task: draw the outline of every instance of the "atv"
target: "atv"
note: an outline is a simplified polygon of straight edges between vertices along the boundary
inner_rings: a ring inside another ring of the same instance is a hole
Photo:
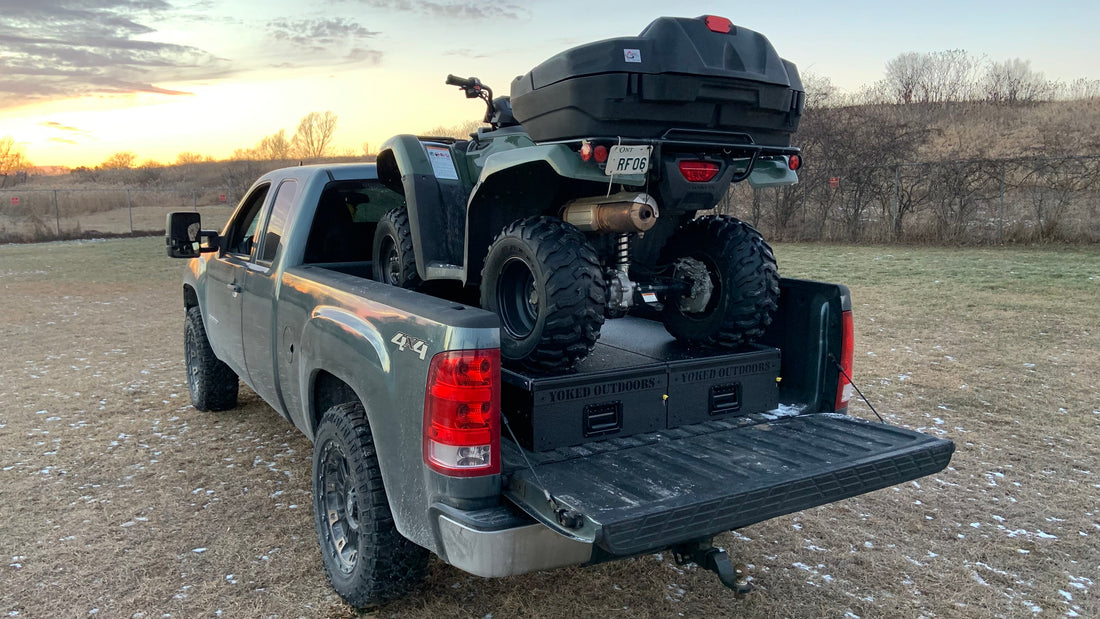
[[[511,97],[496,97],[479,79],[448,76],[446,83],[487,104],[483,126],[467,140],[399,135],[385,142],[377,158],[379,181],[405,196],[406,206],[387,212],[376,228],[372,258],[374,279],[413,290],[435,280],[453,280],[476,290],[481,306],[500,315],[501,354],[509,362],[530,371],[554,372],[568,369],[593,349],[605,319],[633,313],[660,320],[674,337],[691,346],[734,348],[750,343],[770,324],[778,302],[778,274],[773,251],[754,228],[729,216],[696,214],[714,207],[734,183],[747,180],[756,188],[796,183],[802,155],[789,143],[804,108],[804,93],[795,65],[779,57],[765,37],[714,15],[692,19],[660,17],[639,35],[585,44],[557,55],[511,83]]]

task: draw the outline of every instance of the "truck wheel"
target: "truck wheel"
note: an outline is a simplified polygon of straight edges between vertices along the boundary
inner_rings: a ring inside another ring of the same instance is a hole
[[[662,316],[666,329],[677,339],[690,344],[723,348],[735,348],[759,338],[771,322],[778,306],[779,280],[776,262],[771,248],[754,228],[732,217],[718,215],[699,218],[685,224],[671,237],[663,252],[662,263],[667,264],[686,264],[687,279],[692,280],[691,270],[695,267],[695,278],[708,277],[710,282],[688,282],[695,284],[702,283],[711,293],[703,308],[684,297],[666,300]]]
[[[200,307],[195,306],[187,309],[185,321],[185,358],[190,396],[193,406],[200,411],[221,411],[233,408],[237,405],[239,379],[235,372],[215,355],[210,346],[205,330]]]
[[[376,228],[372,253],[372,270],[374,280],[407,289],[416,289],[422,282],[417,272],[416,264],[407,211],[403,208],[396,208],[387,212],[379,221]]]
[[[534,217],[512,222],[491,243],[482,272],[481,307],[498,313],[501,323],[501,354],[505,358],[534,371],[555,371],[567,369],[594,349],[604,318],[604,280],[596,254],[581,232],[571,225],[553,217]]]
[[[429,552],[405,538],[396,529],[383,483],[371,432],[362,404],[355,402],[335,405],[323,414],[314,443],[312,467],[313,475],[312,487],[315,524],[324,565],[331,584],[337,593],[351,605],[360,608],[376,605],[404,597],[425,579]]]

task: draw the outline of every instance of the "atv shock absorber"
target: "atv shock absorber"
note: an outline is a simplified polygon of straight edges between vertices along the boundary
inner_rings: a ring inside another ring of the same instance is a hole
[[[608,316],[613,318],[625,315],[633,304],[636,284],[629,279],[631,233],[617,233],[613,267],[607,270],[605,277],[607,288],[607,310]]]

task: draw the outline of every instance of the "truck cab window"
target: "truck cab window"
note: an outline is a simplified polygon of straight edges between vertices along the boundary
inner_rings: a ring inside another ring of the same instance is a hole
[[[271,185],[265,185],[255,189],[248,197],[239,209],[235,218],[231,224],[227,238],[226,251],[230,253],[251,256],[256,242],[256,233],[260,220],[259,215]]]

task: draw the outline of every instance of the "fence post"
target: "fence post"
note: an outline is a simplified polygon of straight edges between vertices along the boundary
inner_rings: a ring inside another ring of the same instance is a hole
[[[999,214],[998,223],[998,242],[1003,244],[1004,240],[1003,235],[1004,213],[1005,178],[1007,164],[1002,163],[1001,177],[1000,182]]]
[[[55,208],[56,228],[56,235],[59,240],[61,237],[60,221],[59,206],[56,188],[53,192],[53,200]]]
[[[129,218],[130,233],[132,236],[134,232],[133,223],[132,209],[131,202],[131,192],[129,188],[126,191],[127,202],[127,206]]]
[[[197,193],[195,189],[193,189],[192,192],[193,205],[193,209],[196,213],[197,211]]]
[[[897,224],[900,206],[900,198],[899,175],[900,165],[895,165],[894,196],[893,210],[891,216],[891,229],[889,233],[889,237],[898,240],[898,229]]]

